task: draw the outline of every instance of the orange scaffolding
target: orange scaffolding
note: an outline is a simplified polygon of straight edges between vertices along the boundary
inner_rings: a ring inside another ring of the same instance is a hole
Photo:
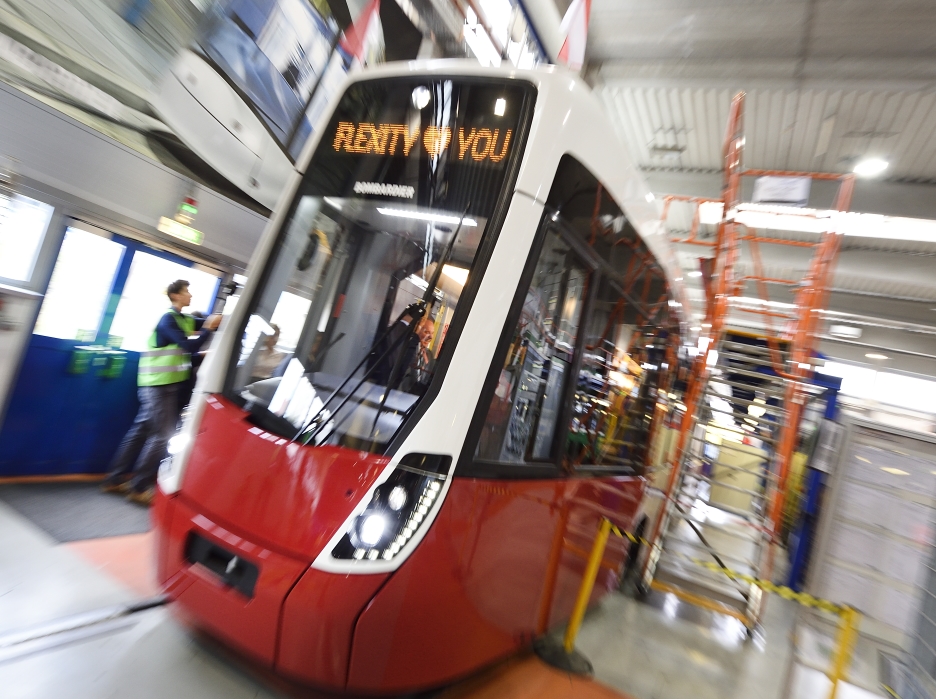
[[[675,511],[684,514],[677,492],[692,464],[690,445],[697,426],[704,423],[707,387],[718,352],[724,343],[731,310],[762,316],[765,328],[759,341],[766,344],[767,367],[783,382],[783,405],[786,417],[777,427],[763,498],[763,525],[766,555],[758,561],[757,578],[771,576],[774,546],[778,541],[791,460],[795,448],[805,400],[805,387],[812,369],[811,359],[817,346],[821,311],[825,309],[842,236],[830,225],[815,242],[762,236],[739,221],[743,177],[779,176],[838,181],[840,186],[832,208],[842,213],[849,208],[854,185],[854,175],[789,171],[744,169],[742,162],[745,139],[743,131],[744,93],[740,93],[732,100],[723,152],[724,164],[723,198],[715,199],[671,195],[663,199],[663,221],[669,215],[672,202],[682,201],[696,207],[689,234],[672,242],[709,247],[714,257],[703,327],[710,327],[708,346],[695,357],[685,399],[686,407],[663,492],[663,505],[652,526],[642,580],[652,587],[659,561],[665,554],[664,538]],[[801,280],[772,278],[764,274],[760,251],[761,245],[786,245],[811,248],[814,252],[807,272]],[[713,240],[699,239],[700,207],[709,203],[722,205],[722,217]],[[794,307],[789,313],[772,310],[767,286],[771,285],[798,286]],[[684,590],[671,581],[656,587],[680,595],[685,601],[723,612],[724,602],[709,600],[687,585]],[[755,283],[764,308],[733,307],[731,299],[738,296],[747,282]],[[743,619],[750,630],[759,619],[762,608],[761,597],[752,591],[743,614],[735,615]],[[755,273],[739,276],[736,271],[742,244],[748,245]],[[711,548],[697,528],[693,527],[707,549]],[[804,212],[800,215],[816,218],[815,213]],[[786,324],[775,328],[774,319]]]

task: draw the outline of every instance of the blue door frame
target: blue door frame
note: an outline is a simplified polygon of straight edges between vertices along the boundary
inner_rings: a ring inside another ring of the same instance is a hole
[[[126,351],[125,362],[118,372],[111,370],[107,355],[90,353],[84,357],[85,362],[76,362],[76,347],[86,345],[87,341],[67,340],[33,334],[30,339],[0,433],[0,477],[39,476],[104,473],[123,436],[132,423],[137,410],[136,381],[139,352]],[[172,253],[151,248],[142,243],[112,234],[112,239],[126,248],[113,279],[107,304],[98,327],[95,344],[105,345],[135,254],[141,252],[191,267],[195,263]],[[212,301],[218,296],[216,285]]]

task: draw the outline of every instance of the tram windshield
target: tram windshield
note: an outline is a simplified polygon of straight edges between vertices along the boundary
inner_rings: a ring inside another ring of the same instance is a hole
[[[422,77],[357,83],[345,93],[309,166],[265,266],[233,356],[226,394],[246,407],[264,429],[307,444],[328,444],[381,453],[439,376],[458,338],[448,332],[468,308],[463,296],[499,202],[506,201],[505,183],[512,164],[521,156],[521,115],[533,89],[522,83]]]

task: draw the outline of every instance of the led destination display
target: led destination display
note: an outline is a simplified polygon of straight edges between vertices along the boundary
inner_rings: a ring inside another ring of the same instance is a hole
[[[349,86],[325,128],[317,151],[306,172],[307,191],[322,196],[404,201],[411,205],[456,212],[469,208],[467,214],[488,217],[501,193],[511,164],[522,156],[525,125],[531,116],[526,106],[532,104],[535,88],[517,79],[431,78],[362,81]]]
[[[429,126],[422,130],[417,127],[413,131],[405,124],[385,124],[338,122],[332,145],[335,151],[370,155],[409,156],[417,142],[430,156],[438,156],[454,146],[459,161],[467,157],[477,162],[488,160],[497,164],[507,156],[512,136],[513,130],[508,128],[502,133],[500,128],[470,128],[460,127],[456,130],[446,127]]]

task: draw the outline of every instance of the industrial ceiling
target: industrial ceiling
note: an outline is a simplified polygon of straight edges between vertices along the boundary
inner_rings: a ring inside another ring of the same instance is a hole
[[[746,91],[744,164],[747,168],[849,172],[862,160],[879,157],[889,164],[878,178],[859,180],[852,203],[853,211],[936,220],[936,11],[936,3],[917,0],[881,3],[870,0],[739,0],[705,4],[688,0],[592,0],[586,77],[602,99],[620,137],[645,174],[659,202],[666,193],[718,198],[721,187],[721,152],[730,102],[737,92]],[[863,325],[862,343],[888,349],[888,368],[936,375],[936,243],[872,237],[845,237],[829,307]],[[809,261],[808,250],[761,245],[766,276],[800,279]],[[871,348],[830,339],[821,348],[831,356],[865,362]],[[674,238],[684,238],[692,217],[688,207],[676,208],[668,220]],[[698,257],[710,255],[708,247],[679,245],[679,256],[687,272],[698,268]],[[832,203],[834,191],[825,183],[813,186],[810,206],[827,209]],[[789,288],[771,285],[771,299],[782,302],[792,300]],[[697,303],[703,298],[698,280],[687,278]],[[752,273],[751,256],[743,255],[741,273]],[[810,234],[774,232],[770,234],[810,240]],[[758,295],[750,283],[744,295]],[[568,3],[557,0],[560,13]]]

